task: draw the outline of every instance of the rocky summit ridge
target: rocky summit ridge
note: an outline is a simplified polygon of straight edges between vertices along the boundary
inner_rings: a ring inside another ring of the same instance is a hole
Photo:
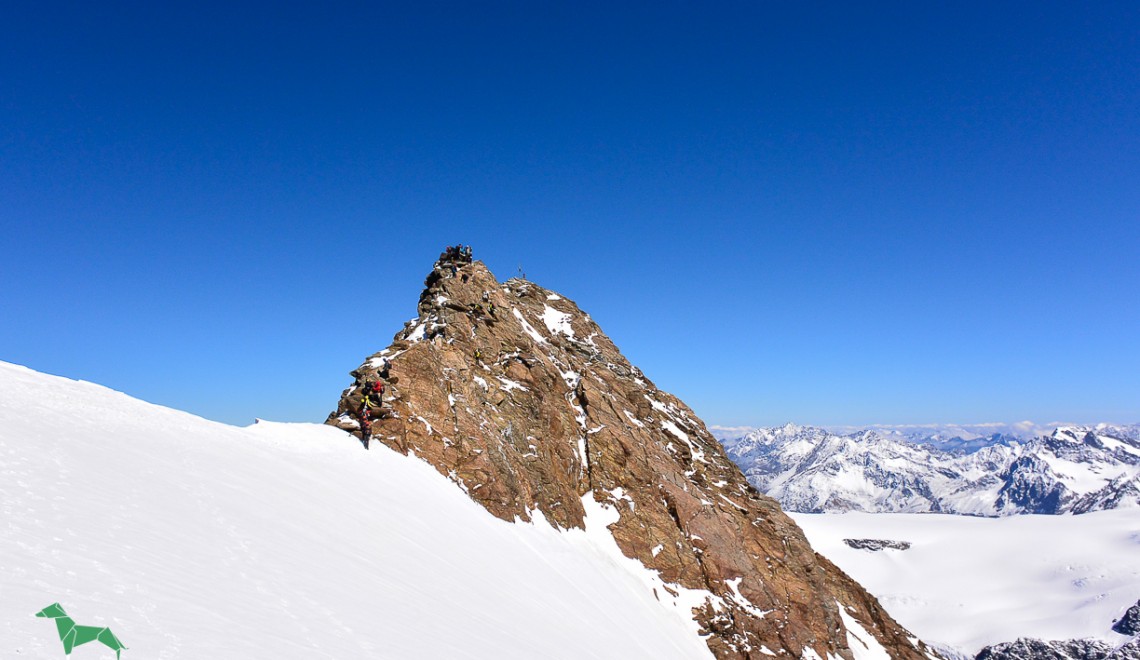
[[[684,403],[654,385],[573,301],[520,278],[499,283],[484,264],[461,252],[442,255],[426,279],[416,318],[406,324],[389,347],[369,357],[357,370],[327,423],[357,433],[365,382],[378,380],[386,385],[379,409],[373,413],[372,438],[403,454],[412,453],[434,466],[492,514],[507,521],[541,519],[565,529],[604,524],[623,554],[641,563],[658,581],[657,600],[686,608],[717,658],[860,658],[876,653],[894,658],[935,657],[930,650],[895,622],[869,593],[810,547],[803,533],[775,502],[752,487],[703,424]]]

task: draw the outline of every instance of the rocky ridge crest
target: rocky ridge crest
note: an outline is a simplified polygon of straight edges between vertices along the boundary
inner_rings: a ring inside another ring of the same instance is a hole
[[[1133,640],[1117,647],[1099,640],[1076,640],[1046,641],[1035,639],[1019,639],[1014,642],[999,644],[984,648],[974,660],[1140,660],[1140,640]]]
[[[364,383],[379,378],[387,385],[372,438],[404,454],[411,452],[434,466],[494,515],[507,521],[542,519],[562,529],[604,524],[623,554],[638,561],[659,579],[658,600],[688,610],[717,658],[856,658],[864,651],[880,651],[894,658],[922,658],[935,656],[888,615],[870,594],[810,547],[802,532],[774,500],[755,490],[692,411],[630,364],[598,326],[570,300],[520,278],[499,283],[481,262],[443,256],[427,277],[416,317],[397,333],[391,346],[370,357],[351,374],[356,381],[345,390],[327,423],[354,432]]]

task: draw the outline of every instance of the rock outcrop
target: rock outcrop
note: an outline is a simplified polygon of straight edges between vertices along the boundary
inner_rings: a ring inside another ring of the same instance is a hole
[[[1113,623],[1112,630],[1122,635],[1140,635],[1140,601],[1130,607],[1120,619]]]
[[[1097,640],[1044,641],[1035,639],[1020,639],[1014,642],[999,644],[987,647],[978,654],[975,660],[1140,660],[1140,643],[1134,640],[1122,646],[1116,647]]]
[[[508,521],[541,519],[565,529],[605,524],[624,555],[640,562],[664,582],[658,600],[683,599],[717,658],[763,658],[787,654],[799,658],[854,658],[854,650],[877,649],[893,658],[935,657],[894,621],[870,594],[809,546],[802,532],[774,500],[755,491],[694,413],[675,397],[658,389],[572,301],[522,279],[499,283],[481,262],[453,254],[441,258],[427,278],[415,319],[396,335],[393,343],[352,372],[355,382],[345,391],[327,423],[355,432],[364,382],[381,378],[386,384],[382,405],[373,415],[373,440],[428,461],[494,515]],[[608,520],[587,514],[607,510]]]
[[[904,541],[900,541],[876,539],[843,539],[844,543],[851,548],[872,551],[881,551],[886,549],[907,550],[911,547],[911,543]]]

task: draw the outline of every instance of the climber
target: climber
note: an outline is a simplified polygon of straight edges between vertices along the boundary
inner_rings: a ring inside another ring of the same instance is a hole
[[[365,415],[374,404],[378,409],[382,404],[382,398],[384,390],[384,384],[379,382],[374,382],[370,380],[366,382],[362,388],[361,415]]]
[[[493,302],[489,302],[489,312],[490,316],[497,318],[496,315],[496,308],[494,303]]]
[[[388,378],[391,365],[390,361],[386,358],[382,358],[381,366],[377,374],[382,378]]]
[[[360,417],[360,422],[361,440],[366,450],[369,448],[369,442],[371,438],[372,428],[372,423],[367,408],[365,408]]]
[[[474,359],[480,364],[482,364],[482,354],[480,349],[476,348],[474,352]]]

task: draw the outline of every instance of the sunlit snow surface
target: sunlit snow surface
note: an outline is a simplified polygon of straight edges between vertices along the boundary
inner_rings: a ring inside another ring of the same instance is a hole
[[[589,532],[559,532],[544,524],[510,524],[494,518],[423,461],[394,453],[376,442],[367,452],[350,435],[323,425],[259,423],[247,428],[230,427],[133,399],[102,387],[41,374],[0,362],[0,657],[61,659],[63,649],[53,624],[32,614],[57,600],[80,625],[109,626],[128,647],[122,658],[206,658],[710,658],[689,617],[653,596],[648,576],[630,561],[614,556],[613,540],[592,518]],[[88,645],[75,650],[72,659],[111,657],[106,648]]]
[[[972,654],[987,645],[1027,637],[1056,640],[1093,637],[1117,644],[1128,639],[1109,630],[1113,621],[1140,598],[1140,510],[1122,509],[1071,516],[1028,515],[997,519],[935,514],[790,514],[804,530],[812,546],[866,587],[899,622],[924,641]],[[872,551],[853,549],[842,542],[845,538],[908,541],[911,549]]]

